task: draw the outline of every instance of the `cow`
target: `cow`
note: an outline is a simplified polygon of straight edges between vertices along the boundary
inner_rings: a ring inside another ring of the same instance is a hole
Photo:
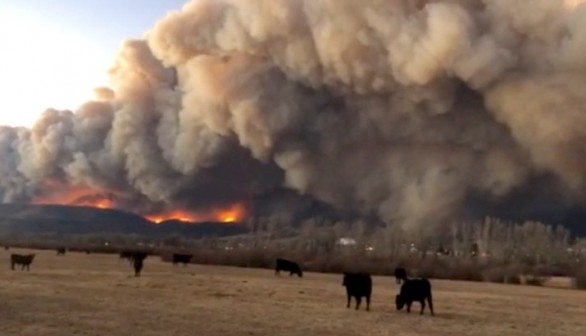
[[[57,251],[57,255],[65,255],[66,251],[66,249],[64,248],[58,248]]]
[[[396,283],[399,284],[401,284],[401,282],[405,282],[408,278],[407,277],[407,273],[405,269],[406,268],[398,267],[395,269],[394,275],[396,279]]]
[[[30,265],[32,262],[35,256],[35,254],[22,255],[20,254],[11,254],[11,269],[14,270],[16,269],[14,268],[15,264],[21,264],[21,270],[25,269],[30,270]]]
[[[361,303],[362,297],[366,297],[366,311],[370,311],[370,302],[372,291],[372,282],[371,275],[367,273],[353,273],[345,272],[343,278],[343,283],[342,285],[346,287],[347,299],[347,308],[350,308],[351,298],[354,297],[356,301],[355,309],[358,310]]]
[[[423,314],[425,307],[425,301],[427,300],[432,317],[434,315],[432,297],[431,284],[428,279],[422,278],[424,279],[409,279],[405,281],[401,287],[400,292],[396,297],[395,301],[397,310],[401,310],[406,304],[406,309],[407,313],[410,313],[411,306],[414,301],[420,302],[421,306],[420,316]]]
[[[172,261],[173,265],[177,265],[179,263],[183,263],[185,267],[186,266],[188,265],[193,257],[193,255],[189,254],[180,254],[174,253],[172,257]]]
[[[289,271],[291,277],[294,273],[298,275],[298,277],[302,277],[303,273],[299,265],[296,263],[292,261],[280,258],[277,258],[276,261],[275,275],[280,274],[281,270],[285,271]]]
[[[143,267],[144,259],[146,259],[148,255],[147,253],[143,252],[133,252],[130,258],[132,260],[133,266],[135,273],[135,277],[139,277],[142,269]]]

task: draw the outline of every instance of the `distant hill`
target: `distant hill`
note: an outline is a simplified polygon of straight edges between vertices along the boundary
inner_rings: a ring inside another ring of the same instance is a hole
[[[51,205],[0,204],[0,235],[22,234],[27,235],[43,234],[62,235],[134,235],[152,238],[161,238],[174,235],[186,238],[196,239],[206,237],[225,237],[245,234],[250,231],[243,225],[212,222],[198,223],[193,223],[171,220],[156,224],[136,214],[118,210],[87,207]],[[526,216],[510,217],[505,219],[521,222],[528,218],[536,220],[541,220],[547,223],[560,223],[570,230],[574,237],[586,237],[586,225],[583,224],[586,217],[586,211],[581,209],[567,209],[563,218],[547,218],[543,216]]]
[[[200,238],[210,236],[221,237],[246,233],[247,229],[241,225],[209,222],[201,223],[193,223],[171,220],[156,224],[138,215],[118,210],[71,206],[48,205],[8,204],[0,204],[0,234],[43,234],[76,235],[92,234],[135,235],[150,237],[163,237],[171,235],[177,235],[187,238]]]

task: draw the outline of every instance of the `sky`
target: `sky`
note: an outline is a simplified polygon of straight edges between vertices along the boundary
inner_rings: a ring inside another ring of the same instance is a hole
[[[187,0],[0,0],[0,125],[19,126],[30,127],[43,111],[50,108],[75,110],[81,103],[93,97],[93,88],[107,84],[107,70],[112,65],[118,49],[123,41],[128,38],[139,38],[169,11],[180,9]]]

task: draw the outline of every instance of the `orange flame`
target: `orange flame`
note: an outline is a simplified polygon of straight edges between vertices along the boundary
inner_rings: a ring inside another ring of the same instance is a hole
[[[238,222],[243,220],[245,216],[245,208],[242,204],[238,203],[227,209],[217,210],[213,210],[214,217],[218,220],[224,223],[233,223]]]
[[[175,211],[167,212],[167,213],[145,216],[145,218],[153,222],[158,224],[165,221],[170,220],[178,220],[186,222],[196,222],[201,220],[198,217],[190,213],[182,211],[177,210]]]
[[[94,207],[102,209],[110,209],[115,207],[115,194],[108,192],[108,193],[80,186],[66,186],[59,182],[49,180],[45,181],[43,190],[51,190],[51,192],[33,199],[32,204],[51,205],[62,205],[83,206]]]
[[[32,203],[45,205],[54,204],[59,205],[82,206],[94,207],[101,209],[112,209],[116,207],[116,195],[110,192],[105,192],[81,186],[72,186],[53,180],[45,180],[42,190],[50,190],[50,193],[45,194],[34,199]],[[179,209],[157,214],[153,214],[145,216],[146,219],[157,224],[169,220],[178,220],[186,222],[199,222],[208,221],[228,223],[235,223],[240,222],[245,219],[246,213],[246,207],[242,204],[238,203],[226,208],[213,208],[209,211],[198,213]]]
[[[244,205],[238,203],[226,209],[214,209],[207,213],[196,213],[187,211],[177,210],[172,211],[160,214],[150,215],[146,216],[145,218],[157,224],[169,220],[178,220],[188,222],[217,221],[225,223],[236,223],[242,221],[245,217],[246,212]]]

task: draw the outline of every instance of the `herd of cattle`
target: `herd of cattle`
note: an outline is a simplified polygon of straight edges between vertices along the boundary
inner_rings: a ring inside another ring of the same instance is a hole
[[[411,279],[407,277],[407,273],[405,269],[401,267],[397,267],[394,274],[397,284],[402,284],[400,291],[395,298],[395,302],[397,310],[402,310],[406,305],[406,311],[410,314],[412,302],[419,302],[421,306],[420,314],[423,314],[427,301],[431,315],[434,316],[431,286],[430,280],[424,278],[420,279]],[[351,299],[354,298],[356,302],[355,309],[359,309],[363,296],[366,301],[366,310],[370,311],[370,303],[372,291],[372,279],[370,273],[350,272],[343,273],[343,281],[342,285],[346,287],[347,301],[347,308],[349,308],[351,303]],[[299,277],[303,277],[303,272],[298,264],[292,261],[279,258],[276,261],[276,266],[275,273],[279,275],[281,270],[288,271],[290,276],[295,274]]]
[[[408,278],[406,270],[401,267],[397,267],[394,274],[397,284],[402,284],[399,292],[395,297],[396,310],[401,310],[405,307],[408,314],[411,310],[411,306],[413,302],[419,302],[421,306],[420,314],[423,314],[427,302],[431,315],[434,315],[432,296],[431,284],[429,280],[425,278],[412,279]],[[355,309],[359,310],[363,296],[366,301],[366,310],[369,311],[372,291],[372,279],[370,273],[354,272],[344,272],[342,285],[346,288],[347,302],[346,308],[349,308],[353,297],[356,302]],[[119,255],[119,259],[125,259],[133,265],[135,278],[140,276],[143,267],[144,261],[148,256],[148,253],[128,250],[122,250]],[[275,270],[275,274],[279,275],[281,271],[288,271],[290,276],[295,275],[299,277],[303,277],[303,272],[300,266],[295,262],[277,257]],[[35,254],[10,254],[11,269],[14,270],[16,265],[21,265],[21,270],[30,270],[30,264],[34,261]],[[193,255],[173,253],[172,258],[172,264],[176,265],[181,263],[185,266],[190,263]],[[60,247],[57,251],[57,255],[64,255],[66,250]]]

